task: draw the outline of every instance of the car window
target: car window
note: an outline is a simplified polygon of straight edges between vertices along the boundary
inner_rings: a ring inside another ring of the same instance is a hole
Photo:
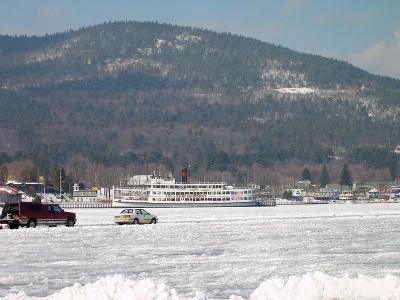
[[[56,212],[62,212],[63,211],[59,206],[55,205],[54,207],[53,205],[53,211]]]
[[[148,212],[143,209],[141,209],[141,213],[146,215],[149,214]]]
[[[138,209],[136,209],[135,212],[137,214],[141,214],[141,211]]]
[[[125,209],[121,211],[121,214],[128,213],[128,210]]]
[[[129,208],[128,213],[132,214],[130,213],[133,213],[133,211],[134,210],[130,209]]]
[[[48,211],[51,212],[52,210],[52,208],[49,204],[48,206]]]
[[[27,205],[26,208],[27,210],[32,211],[40,211],[42,207],[40,206],[42,205],[37,205],[33,204],[31,205]]]

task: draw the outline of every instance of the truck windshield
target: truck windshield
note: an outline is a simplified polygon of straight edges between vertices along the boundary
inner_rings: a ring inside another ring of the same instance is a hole
[[[4,207],[2,212],[2,216],[4,216],[8,214],[12,214],[13,215],[17,214],[18,216],[19,210],[19,206],[17,205],[5,205],[5,207]]]

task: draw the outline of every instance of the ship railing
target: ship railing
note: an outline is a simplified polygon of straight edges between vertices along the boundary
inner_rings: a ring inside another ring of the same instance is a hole
[[[112,206],[112,201],[106,201],[108,202],[102,201],[95,201],[91,202],[87,201],[88,202],[82,201],[73,201],[69,202],[60,202],[60,206],[63,208],[107,208],[111,208]]]

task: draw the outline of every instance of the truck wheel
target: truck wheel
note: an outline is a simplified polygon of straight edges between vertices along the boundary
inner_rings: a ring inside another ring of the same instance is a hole
[[[133,224],[139,224],[139,220],[136,218],[135,217]]]
[[[27,224],[27,228],[35,228],[36,226],[37,225],[35,220],[34,219],[30,219]]]
[[[19,228],[19,224],[9,224],[9,228],[12,229],[18,229]]]
[[[152,218],[151,223],[152,224],[156,224],[157,222],[155,218]]]
[[[67,221],[67,225],[65,226],[70,227],[74,227],[74,223],[75,224],[73,219],[68,219]]]

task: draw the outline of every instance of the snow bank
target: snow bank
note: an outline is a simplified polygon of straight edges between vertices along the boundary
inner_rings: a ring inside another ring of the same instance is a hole
[[[382,278],[365,276],[351,277],[347,275],[342,277],[334,277],[320,272],[308,273],[300,277],[294,276],[285,279],[279,278],[269,279],[263,283],[250,295],[249,300],[329,300],[333,299],[348,300],[383,300],[400,299],[400,278],[392,275],[388,275]],[[68,299],[81,300],[91,299],[102,300],[109,300],[113,299],[124,300],[132,299],[145,300],[179,300],[184,299],[205,300],[210,299],[203,293],[197,292],[195,296],[191,298],[184,297],[163,283],[156,283],[150,280],[141,280],[135,281],[120,275],[104,277],[93,283],[89,283],[85,285],[76,284],[70,287],[65,288],[58,292],[49,296],[42,298],[28,296],[22,292],[15,294],[11,294],[1,299],[8,300],[43,299],[50,300],[64,300]],[[229,300],[244,300],[241,296],[230,295]]]
[[[280,278],[272,279],[266,281],[259,286],[251,295],[249,300],[256,300],[261,299],[276,300],[329,300],[333,299],[348,300],[381,300],[400,299],[400,278],[395,276],[389,275],[382,278],[377,278],[359,275],[361,276],[352,278],[347,275],[339,278],[330,276],[320,272],[316,272],[306,274],[300,277],[292,276],[285,280]]]
[[[50,300],[94,300],[110,300],[114,299],[123,300],[130,300],[134,299],[143,300],[174,300],[187,299],[178,295],[173,288],[171,289],[163,283],[155,283],[150,280],[143,280],[135,281],[119,275],[105,276],[93,283],[89,283],[84,285],[76,284],[70,287],[65,288],[58,292],[43,298],[39,297],[32,297],[28,296],[23,292],[16,294],[11,294],[1,299],[8,300],[43,299]],[[202,293],[197,293],[193,299],[198,300],[206,299]]]

